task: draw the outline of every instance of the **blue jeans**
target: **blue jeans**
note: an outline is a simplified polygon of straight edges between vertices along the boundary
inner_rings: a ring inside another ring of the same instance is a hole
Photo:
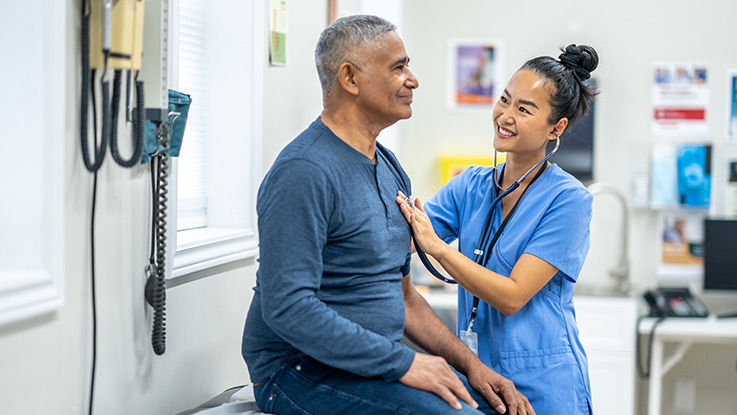
[[[473,398],[480,405],[478,409],[473,409],[461,401],[463,408],[457,411],[444,400],[435,394],[409,387],[399,382],[388,382],[379,377],[366,378],[325,365],[309,357],[301,357],[284,364],[277,372],[254,388],[255,395],[258,406],[264,412],[281,415],[308,415],[350,414],[354,415],[421,414],[425,415],[446,414],[462,415],[473,414],[498,414],[483,397],[471,388],[465,376],[456,372]]]

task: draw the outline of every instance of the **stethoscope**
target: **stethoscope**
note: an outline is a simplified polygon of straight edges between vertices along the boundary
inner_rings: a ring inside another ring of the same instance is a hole
[[[485,265],[488,260],[485,257],[485,248],[488,244],[491,236],[491,224],[494,212],[496,207],[503,198],[514,191],[527,179],[530,174],[547,161],[559,150],[560,140],[559,136],[556,136],[556,143],[554,149],[507,188],[503,189],[498,181],[497,174],[497,150],[494,151],[493,164],[493,173],[495,188],[502,192],[493,199],[488,213],[484,222],[482,234],[474,251],[473,261],[479,264]],[[442,281],[451,284],[457,284],[457,281],[448,278],[441,274],[430,262],[426,255],[421,249],[415,237],[414,244],[417,253],[422,263],[431,274]],[[411,196],[404,199],[413,207]]]

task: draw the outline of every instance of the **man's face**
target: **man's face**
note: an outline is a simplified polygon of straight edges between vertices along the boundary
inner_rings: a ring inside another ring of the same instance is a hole
[[[354,57],[358,71],[356,78],[358,89],[357,103],[363,108],[367,117],[383,124],[390,125],[401,119],[408,119],[412,114],[413,89],[418,88],[418,82],[408,67],[409,61],[402,41],[395,30],[387,33],[379,40],[373,44],[356,50]]]

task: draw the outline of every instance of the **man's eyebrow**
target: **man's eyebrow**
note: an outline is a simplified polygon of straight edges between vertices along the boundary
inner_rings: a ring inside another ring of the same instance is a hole
[[[539,109],[539,108],[533,101],[525,100],[519,100],[520,103],[524,105],[528,105],[533,107],[537,109]],[[505,89],[503,90],[504,94],[506,94],[511,100],[511,94]]]
[[[401,58],[392,63],[391,67],[399,64],[409,64],[410,58],[406,56],[405,56]]]

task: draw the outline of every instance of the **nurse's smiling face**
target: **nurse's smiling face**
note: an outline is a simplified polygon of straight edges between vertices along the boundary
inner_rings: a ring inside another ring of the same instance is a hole
[[[551,94],[550,85],[544,78],[529,70],[521,69],[511,79],[496,103],[493,112],[493,121],[495,130],[494,139],[494,148],[499,152],[526,153],[531,155],[544,154],[546,143],[550,140],[555,140],[556,136],[561,134],[567,124],[566,118],[550,124],[551,107],[549,103]]]

